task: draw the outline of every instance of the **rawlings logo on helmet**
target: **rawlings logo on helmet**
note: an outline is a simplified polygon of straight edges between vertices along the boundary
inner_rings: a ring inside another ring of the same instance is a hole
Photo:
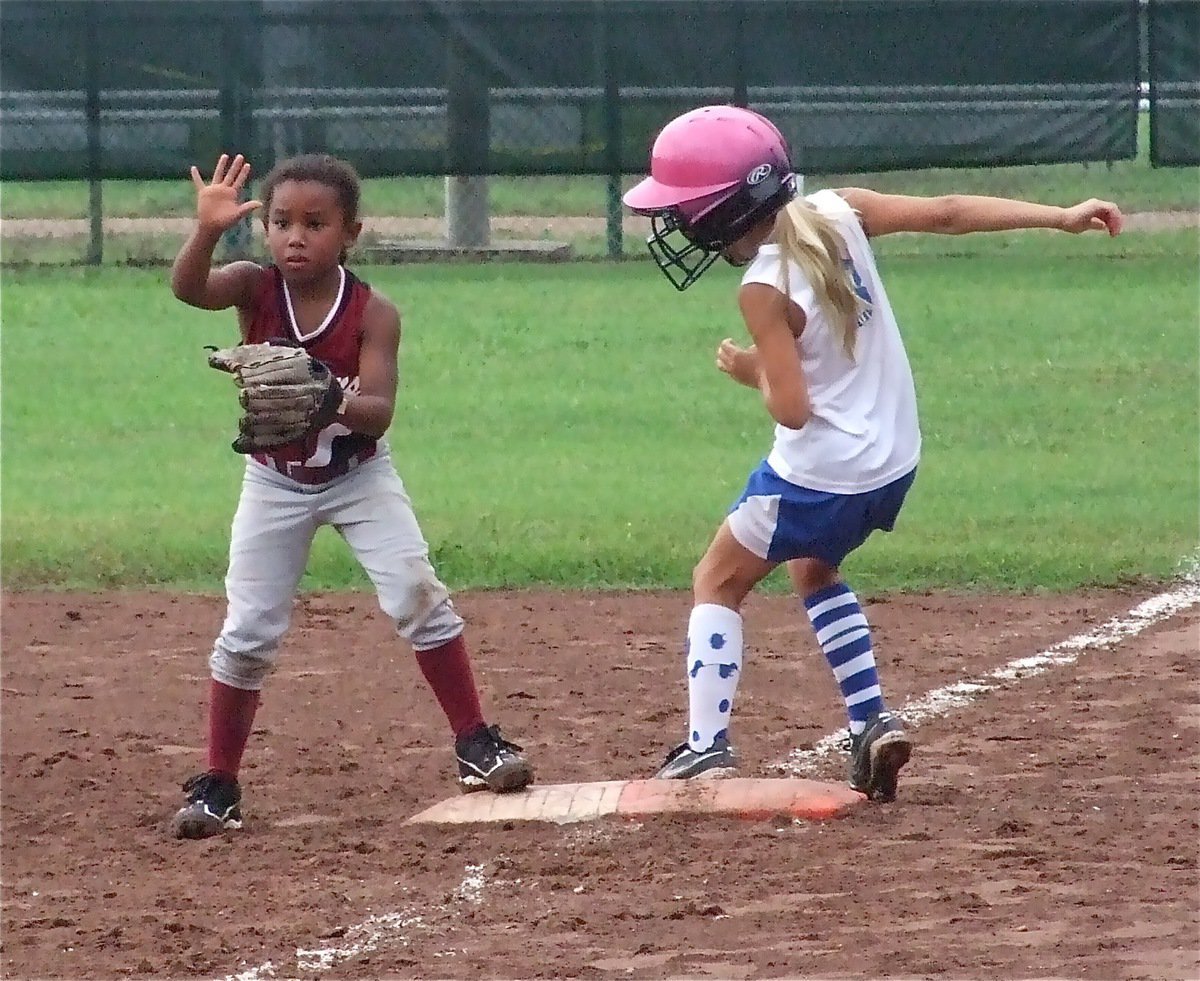
[[[764,163],[753,168],[748,174],[746,178],[746,184],[750,186],[756,186],[769,177],[773,171],[772,165]]]

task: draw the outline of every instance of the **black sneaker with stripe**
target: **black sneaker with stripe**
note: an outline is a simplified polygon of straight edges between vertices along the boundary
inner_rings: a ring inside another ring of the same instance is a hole
[[[183,786],[183,790],[188,793],[188,803],[177,812],[171,822],[172,833],[178,838],[196,839],[214,836],[225,830],[236,830],[242,828],[242,818],[240,809],[241,791],[237,780],[215,771],[210,771],[190,778]]]
[[[522,789],[532,783],[534,778],[533,767],[522,754],[522,747],[503,739],[497,726],[483,725],[456,740],[455,750],[458,764],[460,786],[464,792],[472,792],[486,789],[496,793],[510,792]]]
[[[890,802],[896,799],[898,773],[911,757],[912,743],[899,717],[885,711],[868,717],[864,733],[850,738],[850,786],[877,802]]]
[[[708,749],[703,751],[694,751],[687,742],[683,743],[671,750],[662,766],[655,776],[659,779],[715,779],[730,776],[736,771],[739,762],[736,753],[729,743],[727,737],[718,735]]]

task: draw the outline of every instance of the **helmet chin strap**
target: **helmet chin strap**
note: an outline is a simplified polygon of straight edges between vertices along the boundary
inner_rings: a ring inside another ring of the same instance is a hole
[[[747,231],[739,238],[722,250],[722,256],[732,267],[739,268],[748,265],[757,254],[759,248],[766,242],[772,239],[779,212],[777,211],[763,219]],[[744,252],[744,256],[740,257],[730,254],[735,249]]]

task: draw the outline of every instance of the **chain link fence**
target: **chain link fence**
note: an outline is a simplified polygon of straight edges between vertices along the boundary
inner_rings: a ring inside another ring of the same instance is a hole
[[[100,182],[115,178],[181,179],[193,163],[208,167],[221,151],[244,152],[261,175],[278,158],[317,150],[348,158],[365,177],[598,175],[608,179],[611,253],[621,242],[611,234],[621,177],[643,170],[654,134],[671,116],[705,102],[736,102],[769,114],[790,140],[797,169],[808,174],[1129,159],[1137,153],[1140,24],[1138,0],[578,0],[569,4],[539,0],[374,0],[115,0],[81,3],[6,0],[0,7],[0,176],[4,180],[76,179],[91,182],[93,224],[102,210]],[[1149,59],[1166,73],[1149,97],[1164,121],[1155,127],[1156,164],[1195,158],[1197,60],[1188,34],[1199,4],[1182,0],[1152,0]]]

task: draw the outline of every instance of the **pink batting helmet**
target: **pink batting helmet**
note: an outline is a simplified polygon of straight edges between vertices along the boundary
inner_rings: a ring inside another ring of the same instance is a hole
[[[709,267],[721,251],[759,222],[783,208],[795,195],[795,183],[787,143],[776,126],[757,112],[733,106],[720,105],[697,108],[670,121],[657,136],[651,154],[651,174],[623,196],[624,203],[634,212],[652,217],[652,232],[647,244],[656,263],[679,290],[686,289]],[[679,249],[666,240],[674,232],[681,233],[687,244]]]

